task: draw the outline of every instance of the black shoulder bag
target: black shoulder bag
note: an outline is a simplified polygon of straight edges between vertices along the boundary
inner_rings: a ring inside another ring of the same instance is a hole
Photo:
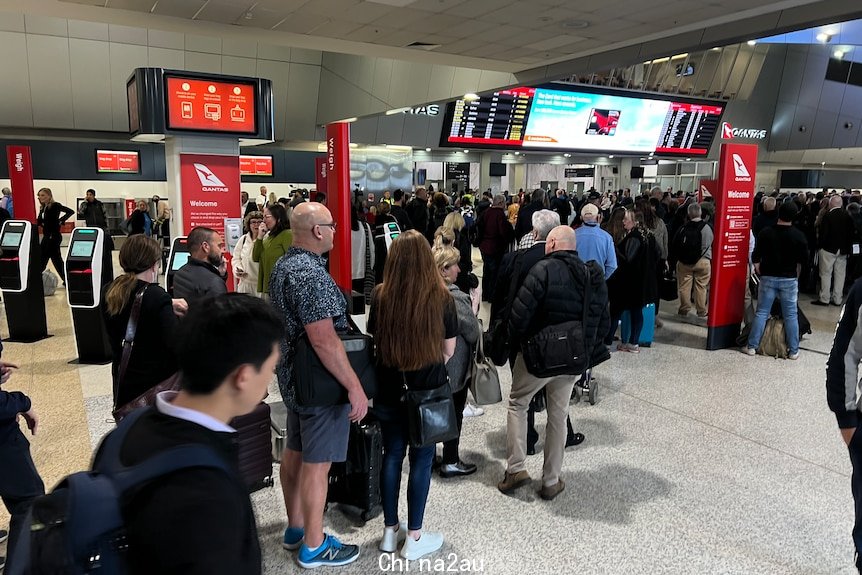
[[[562,375],[581,375],[589,366],[591,350],[587,349],[586,320],[591,301],[591,280],[589,267],[584,265],[586,275],[583,305],[581,319],[569,321],[545,327],[526,341],[522,349],[524,361],[528,372],[534,376],[544,378]],[[564,263],[574,279],[576,279],[575,269],[567,262]]]
[[[402,371],[403,393],[403,400],[407,409],[409,442],[411,447],[418,448],[435,445],[456,438],[459,434],[454,403],[448,377],[445,384],[432,389],[422,390],[412,390],[408,387],[404,373]]]
[[[303,333],[297,341],[293,362],[296,397],[300,407],[323,407],[349,403],[347,391],[324,366],[309,340],[307,334]],[[362,333],[348,314],[347,316],[349,327],[347,332],[338,334],[352,368],[356,374],[366,395],[370,400],[376,394],[377,384],[372,337]]]

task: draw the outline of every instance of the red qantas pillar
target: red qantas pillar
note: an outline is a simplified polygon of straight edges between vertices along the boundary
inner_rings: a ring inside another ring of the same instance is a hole
[[[32,160],[29,146],[17,146],[9,145],[7,149],[7,159],[10,178],[14,210],[14,216],[16,220],[25,220],[35,224],[36,222],[35,195],[32,171]]]
[[[343,290],[350,294],[352,287],[350,201],[349,124],[344,123],[327,124],[327,153],[326,164],[327,198],[326,203],[337,226],[333,248],[330,254],[330,272],[337,285]]]
[[[721,144],[717,193],[713,193],[715,204],[714,234],[708,314],[707,350],[735,347],[743,316],[748,264],[749,244],[758,149],[757,145],[733,144]]]

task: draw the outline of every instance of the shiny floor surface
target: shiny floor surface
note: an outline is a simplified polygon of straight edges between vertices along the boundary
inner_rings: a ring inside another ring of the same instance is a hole
[[[576,428],[587,436],[584,444],[567,450],[562,476],[567,488],[550,503],[538,498],[542,454],[528,458],[533,484],[505,497],[495,489],[505,469],[505,403],[487,407],[484,416],[465,419],[461,457],[480,466],[477,474],[460,479],[433,478],[424,527],[445,534],[445,546],[422,562],[400,562],[376,550],[383,529],[382,516],[363,524],[336,507],[327,512],[326,527],[344,541],[362,545],[359,561],[330,573],[423,572],[649,574],[852,574],[850,463],[825,399],[824,369],[839,308],[812,308],[801,295],[802,306],[813,323],[814,333],[804,339],[799,361],[746,356],[734,350],[704,351],[706,329],[695,320],[680,321],[673,303],[663,302],[654,344],[637,355],[619,352],[594,372],[599,384],[597,405],[574,401],[569,409]],[[33,458],[49,487],[65,474],[88,467],[91,449],[110,428],[110,367],[70,365],[77,353],[64,291],[47,298],[50,338],[33,344],[8,343],[4,358],[22,366],[7,388],[27,391],[42,419],[40,431],[32,440]],[[294,555],[279,545],[286,518],[279,487],[253,494],[266,574],[299,573]],[[510,387],[511,373],[501,369],[504,392]],[[406,518],[406,476],[400,504]],[[544,415],[536,417],[543,436]],[[3,316],[0,334],[9,335]]]

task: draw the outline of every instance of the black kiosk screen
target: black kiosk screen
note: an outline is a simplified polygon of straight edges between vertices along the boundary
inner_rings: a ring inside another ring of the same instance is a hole
[[[69,257],[82,257],[87,258],[92,257],[95,244],[95,241],[75,241],[72,245]]]
[[[9,248],[18,248],[21,243],[23,234],[19,232],[6,232],[2,237],[2,243],[0,243],[0,247]]]

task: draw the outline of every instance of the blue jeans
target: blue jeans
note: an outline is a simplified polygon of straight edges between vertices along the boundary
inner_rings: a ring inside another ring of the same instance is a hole
[[[754,349],[758,347],[764,331],[773,304],[776,297],[780,300],[786,338],[790,355],[799,352],[799,333],[797,311],[798,282],[796,278],[787,278],[768,276],[761,276],[756,313],[748,341],[747,346]]]
[[[374,411],[380,420],[383,444],[383,459],[381,479],[381,495],[385,526],[398,526],[398,505],[401,482],[403,461],[408,449],[408,436],[407,417],[403,408],[378,406]],[[409,469],[407,493],[408,511],[408,530],[418,530],[422,528],[425,508],[430,487],[433,460],[435,453],[435,445],[421,448],[409,447]]]

